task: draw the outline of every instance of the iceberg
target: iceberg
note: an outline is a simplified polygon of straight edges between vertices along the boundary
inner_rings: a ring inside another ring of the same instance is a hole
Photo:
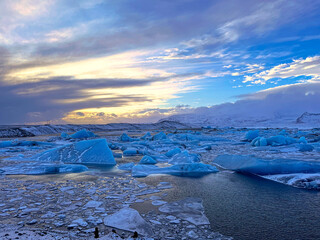
[[[89,138],[96,137],[96,135],[92,132],[85,129],[83,129],[79,131],[69,136],[74,139],[78,139]]]
[[[134,162],[129,162],[131,163],[120,164],[118,167],[118,169],[126,171],[131,171],[134,166],[135,166]]]
[[[40,175],[47,174],[68,173],[77,173],[81,172],[88,171],[88,168],[86,166],[77,164],[54,164],[50,163],[42,164],[44,163],[39,164],[38,162],[33,162],[29,163],[23,163],[12,166],[3,167],[2,169],[4,174],[11,175]]]
[[[181,149],[179,148],[175,148],[171,150],[166,153],[165,152],[165,156],[169,157],[170,158],[179,153],[181,153]]]
[[[120,141],[125,142],[129,142],[138,141],[138,139],[135,139],[129,136],[125,133],[123,133],[120,137]]]
[[[162,140],[167,139],[167,137],[165,133],[163,132],[159,132],[159,133],[154,135],[152,138],[152,140]]]
[[[191,163],[200,162],[200,160],[199,155],[195,154],[191,154],[187,152],[189,151],[184,151],[182,152],[177,154],[173,156],[174,157],[167,162],[170,164],[186,164]]]
[[[134,156],[140,154],[136,148],[131,148],[133,147],[129,148],[128,148],[123,151],[123,155],[126,156]]]
[[[178,164],[173,166],[161,168],[158,167],[153,165],[137,165],[132,168],[132,176],[135,177],[145,177],[151,174],[168,174],[178,176],[194,177],[198,177],[202,176],[206,174],[218,172],[217,168],[213,166],[201,163],[193,163],[189,164]]]
[[[245,138],[247,141],[251,141],[258,137],[259,137],[260,131],[258,130],[251,130],[247,132],[245,136]]]
[[[259,137],[255,138],[253,141],[252,139],[251,145],[254,146],[267,146],[268,144],[267,139],[263,137]]]
[[[150,132],[148,132],[143,136],[140,138],[143,140],[151,140],[152,138],[152,134],[151,136]]]
[[[300,144],[299,146],[299,150],[300,152],[304,152],[313,151],[314,149],[315,148],[311,145],[309,144]]]
[[[140,160],[139,164],[156,164],[157,162],[156,160],[151,157],[147,155],[145,156]]]
[[[297,142],[296,139],[289,137],[288,137],[281,135],[276,135],[278,136],[274,136],[267,138],[267,141],[268,145],[275,146],[279,146],[292,144]]]
[[[31,158],[31,159],[42,162],[53,162],[76,163],[81,163],[102,164],[106,164],[115,165],[116,163],[112,152],[108,146],[106,139],[95,139],[93,140],[86,140],[78,142],[72,144],[68,144],[57,148],[54,148],[38,154]]]
[[[62,132],[60,136],[62,138],[70,138],[70,137],[67,133],[63,132]]]
[[[219,155],[214,159],[213,163],[218,165],[225,169],[231,170],[239,172],[260,175],[286,174],[297,173],[320,173],[320,162],[316,161],[306,161],[291,159],[275,159],[269,160],[265,159],[257,158],[253,156],[233,155]]]

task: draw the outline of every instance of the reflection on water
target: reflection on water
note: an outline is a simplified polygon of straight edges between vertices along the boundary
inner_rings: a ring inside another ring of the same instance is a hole
[[[320,193],[315,191],[311,191],[295,188],[256,177],[227,172],[219,172],[221,173],[207,175],[201,178],[184,178],[164,175],[150,176],[139,180],[153,185],[163,181],[170,181],[175,188],[169,191],[165,201],[175,201],[187,197],[198,197],[203,198],[206,214],[211,223],[213,230],[228,236],[232,236],[236,239],[320,239]]]

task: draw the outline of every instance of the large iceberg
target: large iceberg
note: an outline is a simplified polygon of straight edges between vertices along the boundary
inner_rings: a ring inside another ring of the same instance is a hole
[[[214,159],[214,163],[222,167],[222,168],[239,172],[260,175],[286,174],[297,173],[320,173],[320,161],[306,161],[291,159],[273,159],[269,160],[265,159],[257,158],[253,156],[233,155],[219,155]]]
[[[158,166],[150,165],[137,165],[132,168],[132,176],[135,177],[145,177],[151,174],[168,174],[177,176],[196,177],[202,176],[206,174],[211,173],[218,172],[217,168],[213,166],[201,163],[193,163],[189,164],[179,164],[168,167],[159,168]]]
[[[115,165],[116,162],[113,156],[112,152],[108,146],[106,139],[96,139],[92,140],[86,140],[66,145],[56,148],[54,148],[38,154],[31,158],[34,160],[42,162],[53,162],[76,163],[81,163],[102,164],[106,164]]]

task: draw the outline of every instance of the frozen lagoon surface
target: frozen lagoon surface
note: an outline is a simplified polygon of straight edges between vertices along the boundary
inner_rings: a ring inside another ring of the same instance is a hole
[[[278,173],[270,172],[262,177],[246,173],[242,174],[230,170],[234,164],[224,168],[219,167],[219,171],[194,178],[151,173],[148,177],[136,178],[131,177],[131,170],[134,165],[138,166],[142,157],[148,155],[157,161],[156,168],[171,168],[179,165],[168,163],[189,164],[201,163],[213,166],[217,156],[226,154],[234,156],[248,156],[265,161],[271,161],[275,159],[292,159],[296,161],[319,162],[319,140],[320,132],[316,130],[307,131],[272,129],[259,131],[258,136],[267,139],[295,139],[296,141],[288,145],[286,141],[278,141],[276,145],[254,146],[246,137],[248,129],[226,129],[171,130],[164,131],[155,138],[139,139],[147,133],[146,131],[93,132],[102,138],[106,138],[110,149],[119,155],[128,149],[136,154],[115,159],[118,165],[129,163],[124,172],[115,167],[92,163],[88,165],[89,171],[78,173],[34,176],[18,175],[14,176],[2,175],[0,184],[1,192],[0,217],[1,223],[35,228],[56,229],[65,234],[76,234],[77,238],[88,239],[92,234],[92,230],[97,225],[103,234],[107,235],[112,228],[104,224],[106,217],[123,212],[128,207],[138,210],[139,215],[129,214],[134,219],[143,219],[152,229],[156,236],[167,237],[193,239],[227,239],[217,233],[239,239],[320,239],[319,223],[320,217],[320,193],[317,189],[320,174],[307,172],[295,173],[291,171]],[[82,141],[87,139],[64,139],[58,136],[45,136],[19,139],[11,146],[0,149],[0,169],[13,168],[23,164],[27,164],[32,157],[39,153]],[[130,232],[125,230],[135,228],[143,233],[140,226],[118,226],[118,233],[130,238]],[[300,137],[305,137],[307,143],[313,146],[312,151],[300,151]],[[53,143],[47,144],[15,144],[20,140],[36,140]],[[167,210],[163,212],[159,209],[169,209],[176,201],[181,206],[189,206],[189,208],[182,208],[177,212]],[[200,199],[202,205],[196,208],[204,211],[194,211],[192,206],[197,206],[199,200],[195,200],[193,205],[187,202],[191,199]],[[208,219],[210,224],[196,225],[194,221],[200,219]],[[121,141],[120,135],[125,132],[133,141]],[[179,157],[179,151],[175,150],[165,156],[168,152],[177,148],[187,152]],[[162,131],[150,131],[152,137]],[[8,156],[12,160],[3,160]],[[281,135],[287,138],[274,137]]]

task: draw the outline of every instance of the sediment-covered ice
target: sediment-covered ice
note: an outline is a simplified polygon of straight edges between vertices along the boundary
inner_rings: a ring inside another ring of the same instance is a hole
[[[320,190],[320,173],[294,173],[292,174],[279,174],[263,176],[265,178],[271,180],[288,185],[295,187],[302,188],[318,190]]]
[[[43,162],[54,162],[75,163],[81,163],[104,164],[108,164],[115,165],[116,163],[113,156],[112,152],[109,147],[105,139],[95,139],[93,140],[86,140],[70,144],[56,148],[54,148],[38,154],[33,157],[32,156],[32,160]]]

